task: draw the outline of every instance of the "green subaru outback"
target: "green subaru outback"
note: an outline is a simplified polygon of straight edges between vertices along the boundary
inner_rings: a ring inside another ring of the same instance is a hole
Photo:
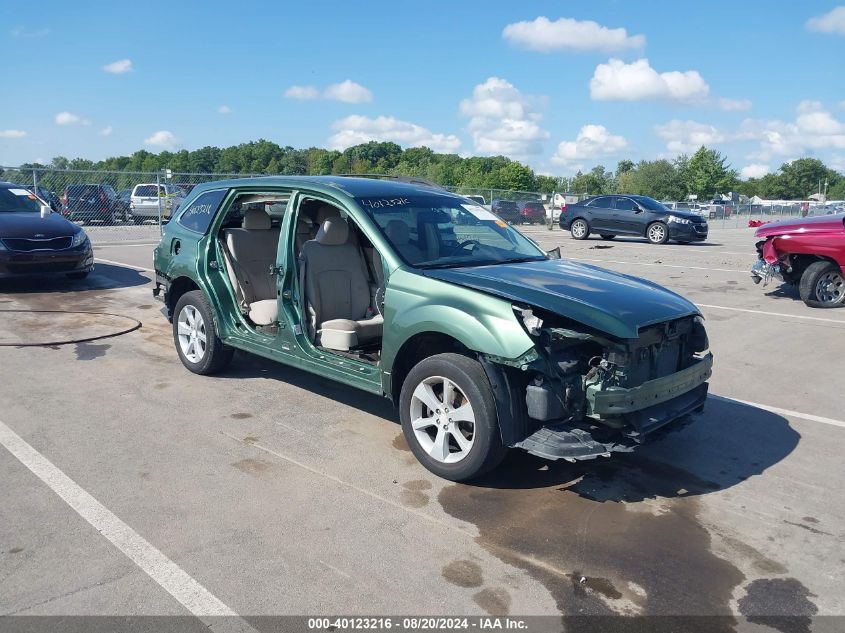
[[[399,409],[403,431],[411,450],[427,469],[449,480],[469,480],[497,466],[510,446],[550,459],[581,460],[632,449],[650,434],[703,409],[712,363],[702,319],[694,304],[650,281],[560,259],[559,252],[548,253],[478,203],[427,184],[380,179],[327,177],[270,177],[213,182],[195,188],[167,227],[155,252],[156,297],[163,300],[172,325],[176,351],[185,367],[201,375],[223,370],[237,348],[390,398]]]

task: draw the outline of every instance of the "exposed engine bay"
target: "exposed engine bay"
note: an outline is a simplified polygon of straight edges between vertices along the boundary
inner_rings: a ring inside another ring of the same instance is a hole
[[[706,381],[711,374],[712,354],[706,353],[708,341],[701,317],[690,316],[641,328],[637,339],[620,340],[555,315],[536,313],[532,308],[515,308],[526,329],[537,342],[531,360],[520,367],[527,376],[525,402],[531,433],[517,445],[548,458],[587,459],[616,450],[626,450],[642,441],[644,436],[701,407],[708,391]]]

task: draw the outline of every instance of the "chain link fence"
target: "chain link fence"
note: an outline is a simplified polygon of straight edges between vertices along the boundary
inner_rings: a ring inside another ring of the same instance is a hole
[[[92,241],[101,244],[111,242],[156,242],[159,238],[162,224],[166,223],[195,185],[217,180],[264,176],[269,174],[241,173],[194,173],[123,171],[67,170],[43,168],[0,167],[0,180],[16,183],[36,193],[51,206],[54,211],[84,226]],[[708,218],[712,227],[730,228],[747,227],[749,221],[765,221],[841,212],[845,209],[842,202],[822,204],[797,201],[779,201],[760,204],[736,203],[702,206],[698,211]],[[539,192],[458,186],[444,188],[462,196],[470,196],[489,209],[497,201],[529,202],[542,204],[546,211],[546,220],[549,228],[555,231],[562,202],[573,203],[587,196],[565,192],[543,193]],[[669,203],[679,209],[689,205],[683,203]]]

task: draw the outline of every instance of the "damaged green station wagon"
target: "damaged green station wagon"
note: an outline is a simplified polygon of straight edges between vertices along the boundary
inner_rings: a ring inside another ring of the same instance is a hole
[[[479,204],[423,182],[327,176],[323,177],[267,177],[215,182],[196,187],[165,229],[155,253],[156,297],[164,301],[172,326],[176,350],[185,367],[198,374],[212,374],[228,365],[235,349],[257,354],[391,399],[398,406],[404,435],[413,453],[426,468],[450,481],[471,479],[497,466],[510,446],[550,459],[582,460],[630,450],[652,432],[704,408],[712,362],[702,318],[693,303],[646,280],[560,259],[559,253],[548,253]]]

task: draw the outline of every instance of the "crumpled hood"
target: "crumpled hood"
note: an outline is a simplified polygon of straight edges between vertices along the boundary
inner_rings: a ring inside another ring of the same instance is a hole
[[[52,213],[43,219],[39,213],[26,213],[22,212],[8,213],[0,212],[0,238],[32,238],[37,234],[47,238],[61,237],[73,235],[83,229],[70,222],[58,213]]]
[[[424,270],[423,275],[456,284],[555,313],[620,338],[636,338],[640,327],[700,313],[695,305],[677,294],[647,280],[610,271],[592,265],[577,263],[561,259],[486,266]]]
[[[755,236],[760,237],[767,237],[780,235],[813,233],[842,231],[845,230],[843,223],[845,219],[845,214],[834,214],[778,221],[763,225],[756,230]]]

